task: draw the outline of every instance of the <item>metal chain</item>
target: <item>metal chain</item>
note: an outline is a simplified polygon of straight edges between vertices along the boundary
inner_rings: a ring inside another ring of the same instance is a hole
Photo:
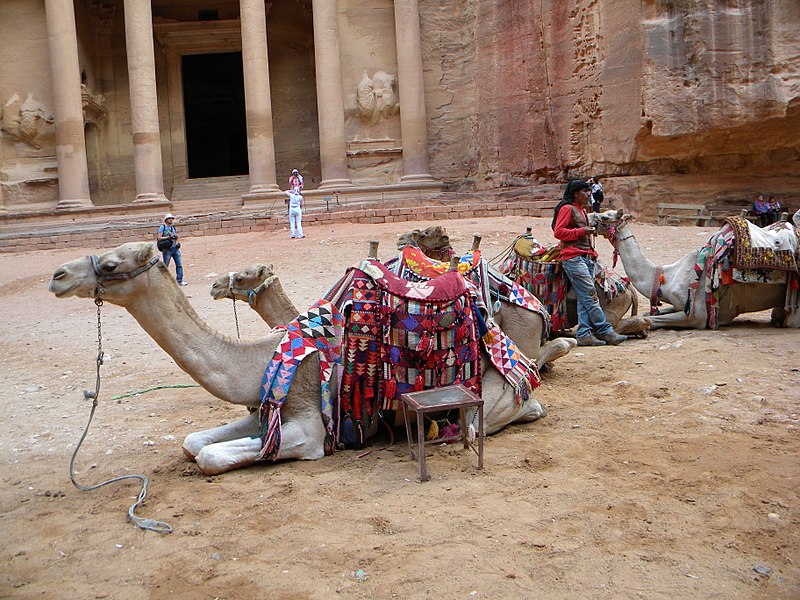
[[[127,475],[114,478],[95,485],[81,485],[76,480],[74,470],[75,461],[79,450],[87,435],[97,407],[100,388],[100,368],[103,363],[104,355],[102,348],[101,308],[104,301],[100,298],[95,298],[94,302],[97,308],[98,352],[96,362],[96,385],[94,391],[84,390],[83,394],[85,399],[92,398],[93,402],[88,421],[83,433],[71,457],[69,468],[70,480],[76,488],[82,491],[91,491],[112,483],[128,479],[137,479],[141,481],[142,487],[136,502],[128,509],[128,517],[134,524],[143,529],[164,533],[172,533],[172,527],[164,522],[140,517],[135,514],[135,510],[144,500],[147,494],[148,478],[144,475]]]

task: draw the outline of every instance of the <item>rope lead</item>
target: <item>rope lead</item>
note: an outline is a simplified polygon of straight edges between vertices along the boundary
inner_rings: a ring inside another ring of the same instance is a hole
[[[70,480],[75,487],[82,491],[91,491],[112,483],[128,479],[137,479],[141,481],[142,487],[136,501],[128,510],[128,519],[142,529],[164,533],[172,533],[173,530],[171,526],[163,522],[151,519],[139,517],[135,513],[136,508],[141,505],[147,495],[148,478],[144,475],[127,475],[113,478],[98,484],[85,486],[78,483],[75,477],[74,468],[75,462],[78,452],[86,437],[97,407],[100,389],[100,367],[103,363],[101,319],[101,307],[103,303],[102,298],[95,298],[97,309],[98,351],[96,362],[96,385],[94,391],[84,390],[83,394],[85,399],[92,399],[92,406],[87,424],[70,460],[69,471]]]

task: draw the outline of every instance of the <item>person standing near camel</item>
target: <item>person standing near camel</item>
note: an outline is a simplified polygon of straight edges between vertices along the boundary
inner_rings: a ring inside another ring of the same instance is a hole
[[[591,197],[591,185],[580,179],[573,179],[567,184],[562,201],[555,207],[552,225],[555,237],[560,240],[560,258],[564,271],[577,294],[578,327],[576,335],[578,346],[588,346],[617,345],[626,340],[626,336],[618,334],[607,320],[599,302],[595,286],[594,278],[597,254],[593,247],[590,236],[595,233],[595,228],[589,226],[586,213]]]
[[[183,271],[181,254],[180,249],[181,245],[178,241],[178,236],[177,231],[174,225],[174,216],[169,213],[165,215],[164,224],[159,226],[156,236],[156,241],[158,249],[162,252],[162,260],[168,268],[171,260],[174,259],[176,270],[176,280],[180,286],[185,286],[188,284],[183,279]]]

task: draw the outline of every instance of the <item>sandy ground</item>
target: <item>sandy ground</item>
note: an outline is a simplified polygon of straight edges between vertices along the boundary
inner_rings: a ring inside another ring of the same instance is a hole
[[[487,439],[484,471],[477,471],[475,455],[455,446],[429,448],[430,482],[420,483],[403,438],[378,440],[368,455],[348,450],[317,461],[261,465],[206,478],[180,451],[184,435],[241,417],[244,413],[197,388],[164,388],[134,396],[113,397],[155,387],[193,383],[123,309],[107,304],[102,309],[104,361],[99,409],[77,461],[78,480],[86,485],[124,474],[143,473],[150,478],[149,496],[138,514],[168,522],[175,530],[170,536],[140,530],[126,521],[126,512],[140,488],[130,481],[84,493],[70,485],[67,466],[90,413],[81,390],[95,387],[96,312],[91,300],[54,298],[46,289],[51,274],[63,262],[104,249],[85,249],[0,255],[3,361],[0,510],[0,598],[456,598],[800,598],[800,383],[800,332],[770,328],[768,313],[749,315],[718,331],[660,331],[618,347],[579,349],[557,363],[536,394],[550,414],[538,422],[512,426]],[[308,228],[305,240],[290,240],[287,232],[183,239],[189,301],[214,328],[236,335],[232,303],[212,301],[208,292],[214,276],[257,262],[272,262],[296,305],[309,306],[349,266],[366,256],[368,239],[381,239],[380,258],[390,258],[398,234],[429,223]],[[528,223],[542,242],[553,239],[544,219],[494,218],[445,222],[457,249],[468,249],[473,232],[482,234],[485,257],[497,255]],[[633,229],[652,261],[669,262],[703,243],[712,230],[692,227],[660,227],[638,224]],[[243,303],[236,303],[242,337],[258,337],[266,327]],[[610,261],[610,245],[598,240],[603,257]]]

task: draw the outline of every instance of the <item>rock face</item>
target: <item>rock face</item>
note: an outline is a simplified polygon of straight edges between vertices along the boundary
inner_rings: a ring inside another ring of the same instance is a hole
[[[420,2],[429,111],[433,172],[461,187],[491,187],[570,174],[602,176],[608,200],[651,216],[658,201],[717,202],[728,200],[747,203],[758,191],[800,205],[795,178],[800,171],[800,135],[800,106],[800,5],[794,0],[732,0],[711,3],[690,0],[602,3],[592,0],[499,0],[492,2],[465,0],[458,8],[442,2]]]
[[[800,208],[800,134],[800,2],[793,0],[418,0],[423,62],[430,174],[453,191],[466,192],[557,183],[569,176],[600,176],[608,203],[652,218],[659,202],[748,204],[756,194],[774,195],[788,207]],[[8,76],[0,78],[0,210],[52,206],[58,195],[51,84],[44,3],[35,0],[0,3],[0,61]],[[336,0],[349,177],[358,185],[377,186],[398,182],[403,174],[402,81],[398,73],[394,2],[402,0]],[[118,204],[136,197],[123,0],[75,2],[90,187],[95,204]],[[311,190],[321,181],[321,173],[312,0],[297,0],[291,3],[270,3],[269,42],[273,140],[281,185],[291,168],[300,167]],[[153,5],[164,180],[169,197],[177,198],[188,180],[190,156],[215,144],[189,143],[181,65],[185,44],[209,54],[230,53],[240,32],[238,2],[220,2],[216,24],[201,22],[192,2],[161,0]],[[218,86],[205,83],[188,95],[198,105],[215,108]],[[231,111],[218,108],[213,119],[200,114],[198,128],[226,119]],[[237,106],[243,101],[229,89],[223,97]]]

